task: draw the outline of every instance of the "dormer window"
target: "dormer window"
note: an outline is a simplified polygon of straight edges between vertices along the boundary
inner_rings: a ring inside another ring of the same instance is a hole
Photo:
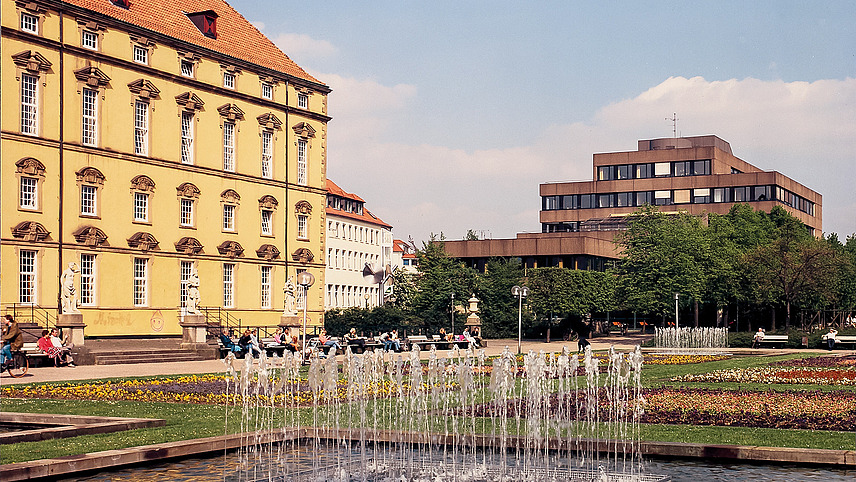
[[[187,14],[188,18],[192,21],[202,34],[210,38],[217,39],[216,26],[216,22],[218,15],[211,10],[200,12]]]
[[[130,0],[111,0],[111,3],[115,5],[116,6],[126,9],[130,9]]]

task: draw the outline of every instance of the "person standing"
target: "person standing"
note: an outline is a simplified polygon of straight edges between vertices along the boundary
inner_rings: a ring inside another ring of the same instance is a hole
[[[23,334],[12,316],[7,314],[4,319],[5,330],[2,336],[2,347],[0,347],[0,364],[4,364],[9,360],[11,360],[12,352],[20,350],[23,346]]]

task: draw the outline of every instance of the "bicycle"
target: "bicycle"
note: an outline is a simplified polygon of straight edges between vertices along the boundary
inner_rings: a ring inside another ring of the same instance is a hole
[[[13,351],[11,358],[7,360],[0,370],[0,372],[6,369],[13,378],[19,378],[25,375],[29,369],[29,363],[25,354],[20,351]]]

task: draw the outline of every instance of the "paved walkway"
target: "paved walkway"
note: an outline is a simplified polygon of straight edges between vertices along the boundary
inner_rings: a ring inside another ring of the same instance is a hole
[[[78,366],[74,368],[64,367],[43,367],[31,369],[26,376],[17,379],[11,378],[6,371],[0,375],[0,386],[17,384],[110,378],[164,375],[194,374],[223,372],[226,368],[222,360],[158,363]],[[625,352],[633,350],[635,346],[651,338],[652,335],[631,334],[626,336],[614,336],[590,339],[593,350],[605,350],[612,346],[619,351]],[[549,352],[560,352],[565,345],[572,351],[578,350],[576,341],[554,341],[550,343],[533,340],[523,340],[521,352],[526,353],[530,350]],[[825,350],[728,348],[726,352],[738,355],[776,355],[788,353],[830,353]],[[110,351],[132,351],[134,346],[144,347],[144,342],[132,340],[111,341],[107,340],[95,340],[92,349],[108,351],[108,344],[114,343]],[[501,354],[506,346],[513,352],[517,352],[517,339],[495,339],[489,340],[485,351],[488,356]],[[177,342],[165,340],[164,344],[177,344]],[[846,352],[837,349],[834,353],[841,354]],[[658,351],[649,347],[646,352]],[[427,352],[423,352],[422,357],[427,358]],[[849,350],[845,353],[853,353]]]

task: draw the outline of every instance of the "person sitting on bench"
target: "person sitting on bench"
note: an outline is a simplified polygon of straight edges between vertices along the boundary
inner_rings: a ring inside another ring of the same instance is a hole
[[[58,336],[51,336],[51,332],[48,330],[43,330],[42,333],[43,336],[38,340],[37,344],[40,350],[47,354],[54,362],[55,366],[64,366],[75,367],[75,366],[67,348],[62,346],[62,343]],[[58,334],[56,328],[53,332]]]
[[[234,353],[242,353],[243,351],[241,347],[233,342],[232,338],[226,333],[226,330],[222,330],[220,336],[219,334],[219,339],[223,346],[225,348]]]

